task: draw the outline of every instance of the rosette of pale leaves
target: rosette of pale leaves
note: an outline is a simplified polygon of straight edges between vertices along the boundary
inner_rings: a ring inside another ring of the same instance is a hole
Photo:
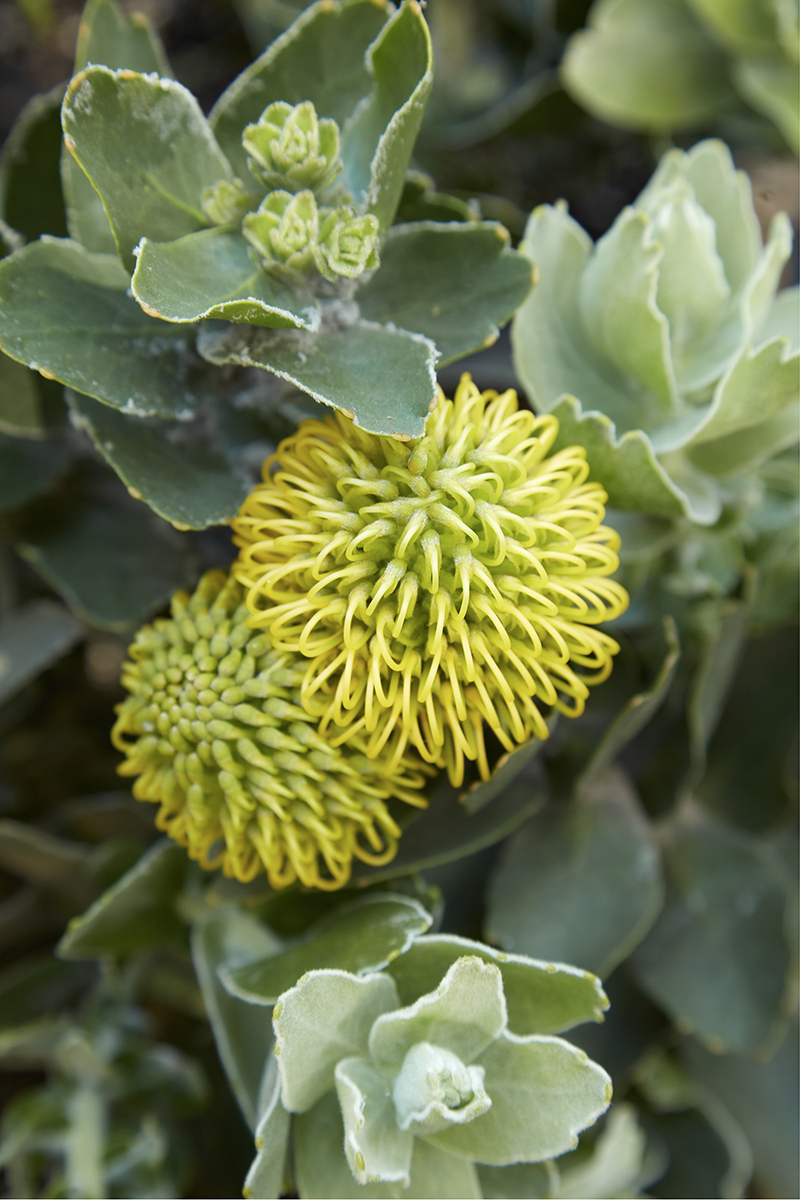
[[[560,69],[564,85],[576,100],[596,116],[623,127],[661,132],[701,126],[737,105],[737,95],[773,122],[796,153],[800,145],[800,118],[797,82],[800,37],[797,0],[650,0],[596,0],[588,16],[588,28],[572,35]]]
[[[422,936],[384,972],[356,975],[337,969],[310,970],[274,1006],[277,1070],[268,1066],[262,1088],[262,1115],[255,1135],[259,1152],[246,1182],[245,1194],[257,1198],[278,1195],[291,1113],[296,1180],[300,1197],[365,1194],[387,1196],[481,1197],[480,1168],[544,1162],[577,1146],[577,1135],[605,1112],[611,1097],[611,1082],[605,1071],[574,1046],[554,1034],[531,1031],[537,989],[542,989],[541,1025],[563,1029],[575,1022],[566,1015],[571,985],[584,986],[582,972],[497,954],[462,938]],[[546,1001],[548,973],[561,1000]],[[597,1020],[605,1003],[599,990]],[[554,1019],[553,1003],[565,1019]]]
[[[792,244],[787,215],[777,214],[764,247],[746,176],[735,170],[726,146],[706,140],[687,153],[669,150],[635,204],[625,209],[595,246],[562,204],[534,210],[522,246],[541,272],[540,281],[515,318],[513,337],[517,370],[537,411],[554,411],[562,425],[558,445],[583,444],[613,507],[671,516],[686,515],[704,526],[716,522],[738,479],[797,440],[798,357],[796,353],[798,289],[775,293]]]

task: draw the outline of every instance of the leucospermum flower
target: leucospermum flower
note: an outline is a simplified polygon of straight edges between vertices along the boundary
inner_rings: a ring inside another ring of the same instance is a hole
[[[249,629],[242,587],[219,570],[205,575],[192,596],[180,591],[172,599],[171,615],[138,631],[121,679],[131,694],[119,707],[112,739],[127,758],[118,769],[121,775],[138,776],[132,790],[137,799],[161,803],[156,823],[208,870],[221,866],[225,874],[246,882],[265,870],[272,886],[280,889],[297,880],[308,886],[334,890],[348,882],[354,857],[368,863],[385,863],[395,855],[400,829],[384,803],[392,796],[424,808],[419,790],[425,781],[425,766],[409,754],[396,755],[390,743],[382,755],[366,758],[363,736],[337,748],[316,732],[314,719],[300,706],[300,688],[307,665],[294,653],[274,650],[268,636]]]
[[[429,763],[446,767],[456,787],[463,781],[466,759],[477,762],[482,779],[491,775],[483,730],[487,724],[507,751],[547,732],[542,706],[573,716],[581,713],[590,686],[607,678],[618,645],[596,625],[624,612],[628,598],[622,586],[608,578],[618,567],[618,534],[602,525],[606,492],[590,479],[584,448],[573,447],[551,453],[559,429],[556,418],[520,409],[515,392],[480,392],[465,374],[452,402],[440,394],[422,438],[412,443],[365,433],[344,416],[304,421],[265,464],[262,483],[250,494],[233,526],[241,553],[232,571],[247,588],[252,627],[268,630],[275,648],[308,660],[301,688],[303,707],[320,720],[319,731],[341,745],[357,737],[370,758],[387,760],[392,771],[409,744]]]

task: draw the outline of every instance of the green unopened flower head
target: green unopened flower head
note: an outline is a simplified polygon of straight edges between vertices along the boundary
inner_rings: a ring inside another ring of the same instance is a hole
[[[201,207],[204,215],[215,225],[238,224],[244,215],[254,206],[255,198],[240,179],[235,178],[231,180],[221,180],[211,187],[204,188],[201,197]]]
[[[294,195],[286,190],[272,191],[265,197],[256,211],[245,216],[242,227],[243,234],[255,251],[265,271],[290,280],[307,275],[314,270],[318,232],[318,209],[313,193],[307,190]]]
[[[294,192],[309,189],[320,192],[335,179],[342,167],[339,151],[339,130],[335,121],[328,118],[318,119],[313,102],[307,101],[294,106],[279,100],[268,106],[257,122],[246,127],[242,137],[243,146],[249,157],[251,170],[266,187]]]
[[[138,631],[121,679],[132,695],[119,706],[112,741],[127,756],[118,772],[137,777],[132,789],[136,798],[161,804],[156,823],[207,869],[222,867],[225,874],[246,882],[265,870],[273,887],[284,887],[298,879],[305,885],[328,889],[342,887],[349,877],[353,858],[383,864],[394,856],[400,831],[384,802],[394,796],[420,808],[427,802],[419,795],[425,772],[407,754],[388,772],[389,749],[381,759],[367,759],[362,738],[351,739],[346,747],[337,747],[317,732],[315,722],[301,706],[299,689],[306,665],[297,656],[274,650],[268,637],[249,629],[242,587],[218,570],[205,575],[192,596],[180,591],[173,596],[171,615]]]
[[[378,219],[372,214],[358,215],[350,208],[343,206],[321,214],[316,261],[319,272],[332,281],[339,277],[354,278],[377,266],[378,260],[377,252],[379,227]]]
[[[252,626],[269,630],[276,649],[306,657],[307,665],[301,688],[302,703],[329,736],[364,738],[368,756],[384,756],[391,741],[398,756],[410,743],[427,762],[446,767],[455,786],[463,782],[466,760],[476,761],[483,779],[490,775],[483,725],[487,723],[506,751],[548,732],[541,705],[574,716],[581,714],[590,686],[607,678],[618,644],[596,625],[620,615],[628,603],[624,588],[608,578],[617,568],[618,535],[602,524],[606,493],[590,480],[585,450],[573,446],[551,453],[558,433],[558,420],[519,409],[515,393],[480,392],[465,375],[452,402],[440,395],[421,439],[411,443],[363,432],[344,416],[304,422],[264,466],[264,479],[246,501],[233,527],[242,552],[232,571],[247,589]]]

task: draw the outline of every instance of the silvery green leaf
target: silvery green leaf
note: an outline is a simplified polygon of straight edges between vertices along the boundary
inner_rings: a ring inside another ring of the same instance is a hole
[[[559,1174],[556,1165],[551,1160],[542,1163],[530,1164],[515,1164],[505,1167],[478,1166],[477,1171],[482,1196],[487,1200],[551,1200],[557,1190]]]
[[[329,1091],[308,1111],[295,1116],[293,1120],[293,1139],[296,1177],[299,1195],[306,1200],[397,1200],[410,1194],[399,1185],[382,1182],[360,1185],[354,1179],[344,1154],[344,1133],[341,1109],[335,1092]]]
[[[434,1196],[439,1200],[480,1200],[482,1193],[476,1168],[472,1162],[453,1155],[419,1138],[415,1138],[409,1186],[397,1195],[408,1200],[426,1200]]]
[[[265,1065],[269,1063],[273,1040],[268,1014],[229,995],[219,982],[218,971],[225,964],[238,965],[280,950],[280,943],[270,931],[246,913],[231,908],[202,919],[192,929],[192,958],[220,1059],[236,1099],[250,1128],[255,1129],[261,1114],[271,1103],[269,1094],[265,1094],[263,1104],[258,1103],[262,1081],[270,1082],[271,1077]]]
[[[709,442],[690,447],[688,453],[692,464],[712,476],[723,476],[750,470],[797,444],[800,433],[800,413],[796,402],[770,418]]]
[[[749,427],[756,426],[776,415],[797,401],[800,390],[800,359],[796,353],[792,354],[787,338],[779,337],[766,343],[755,351],[747,347],[719,382],[714,394],[707,418],[691,440],[692,448]]]
[[[284,1107],[293,1112],[307,1112],[334,1084],[335,1064],[342,1058],[365,1054],[370,1031],[377,1017],[397,1007],[397,991],[393,980],[386,973],[356,977],[343,971],[322,969],[308,972],[293,988],[283,994],[275,1006],[273,1017]]]
[[[246,241],[238,231],[216,228],[191,233],[171,241],[160,243],[144,238],[138,248],[137,262],[131,283],[133,294],[146,313],[167,321],[185,323],[214,318],[274,328],[317,328],[320,314],[313,304],[300,301],[287,285],[266,275],[250,255]]]
[[[792,1196],[800,1192],[798,1141],[798,1035],[797,1022],[793,1021],[785,1041],[768,1061],[760,1061],[743,1054],[713,1054],[688,1038],[682,1048],[682,1055],[698,1081],[714,1093],[742,1127],[752,1147],[754,1157],[756,1188],[765,1195]]]
[[[667,319],[675,373],[680,387],[692,386],[693,380],[693,359],[704,342],[720,323],[731,296],[731,290],[716,243],[716,225],[697,201],[688,181],[680,180],[656,196],[653,210],[649,211],[640,197],[637,203],[638,211],[648,212],[653,222],[650,236],[661,245],[663,253],[658,266],[657,306]]]
[[[790,957],[784,927],[787,896],[782,874],[767,846],[755,837],[712,820],[697,810],[688,810],[672,820],[665,832],[664,854],[668,888],[664,911],[631,959],[639,985],[685,1030],[694,1032],[711,1050],[753,1051],[769,1041],[781,1024]]]
[[[609,1005],[599,980],[589,972],[562,964],[547,963],[493,949],[483,944],[450,934],[434,934],[417,938],[407,952],[393,961],[387,968],[396,981],[401,1003],[410,1005],[435,989],[451,966],[462,956],[474,956],[497,966],[501,973],[510,1029],[517,1034],[558,1033],[588,1021],[601,1022]]]
[[[234,175],[194,97],[176,81],[128,70],[114,71],[102,66],[90,66],[71,79],[62,109],[65,144],[101,196],[121,258],[130,272],[135,266],[133,250],[144,235],[156,242],[170,241],[207,226],[208,222],[201,210],[202,190]]]
[[[284,1167],[288,1144],[290,1124],[290,1116],[281,1103],[280,1077],[275,1056],[269,1054],[259,1094],[259,1117],[255,1132],[256,1157],[247,1174],[243,1189],[243,1195],[258,1200],[278,1200],[281,1193],[284,1177]]]
[[[536,1035],[522,1039],[505,1031],[477,1057],[474,1064],[485,1068],[485,1086],[493,1107],[468,1125],[454,1125],[444,1131],[428,1136],[432,1143],[474,1161],[500,1166],[521,1162],[536,1162],[559,1155],[577,1146],[577,1134],[595,1122],[610,1104],[612,1088],[609,1076],[581,1050],[558,1038]]]
[[[570,1165],[569,1160],[562,1160],[559,1185],[553,1196],[559,1200],[610,1200],[616,1197],[637,1194],[644,1183],[642,1176],[648,1137],[638,1122],[636,1110],[631,1103],[612,1106],[603,1129],[594,1146],[590,1157],[579,1164]]]
[[[638,426],[636,405],[639,394],[618,370],[603,361],[581,329],[578,310],[578,291],[582,274],[592,249],[591,239],[569,214],[565,202],[558,202],[555,206],[543,205],[534,210],[529,219],[520,249],[539,271],[538,281],[515,315],[511,335],[516,369],[521,382],[537,411],[550,411],[564,394],[573,395],[608,414],[624,431]]]
[[[399,1128],[391,1095],[386,1086],[386,1081],[366,1057],[351,1057],[340,1060],[335,1069],[336,1088],[342,1113],[345,1133],[344,1150],[352,1173],[358,1184],[380,1181],[408,1185],[414,1139],[413,1133]]]
[[[625,376],[632,378],[652,395],[667,416],[677,408],[677,387],[671,355],[671,322],[657,304],[657,291],[661,286],[661,265],[665,250],[646,214],[626,207],[605,236],[599,240],[588,259],[579,284],[579,304],[584,326],[596,350]]]
[[[736,170],[728,146],[716,139],[707,139],[695,145],[687,154],[677,149],[666,152],[660,161],[650,181],[637,199],[636,206],[649,212],[657,203],[656,196],[661,189],[682,180],[690,184],[697,202],[714,222],[716,249],[722,261],[726,278],[733,293],[743,285],[757,266],[763,249],[760,225],[753,205],[752,185],[745,171]]]
[[[649,437],[642,430],[630,430],[617,436],[614,423],[604,412],[582,411],[580,402],[572,396],[565,396],[551,409],[559,421],[559,433],[554,448],[559,449],[572,445],[584,445],[591,466],[592,478],[602,484],[608,495],[610,505],[621,510],[642,511],[666,517],[682,515],[690,510],[690,500],[659,462]]]
[[[628,128],[662,132],[704,124],[719,110],[736,103],[727,76],[725,54],[683,4],[670,0],[599,0],[591,9],[588,29],[580,31],[570,39],[560,72],[566,89],[584,108],[601,119]]]
[[[422,996],[408,1007],[378,1017],[369,1034],[369,1052],[377,1068],[387,1076],[396,1075],[411,1047],[420,1042],[430,1042],[452,1052],[465,1064],[471,1063],[506,1027],[507,1011],[501,974],[496,966],[475,956],[466,956],[453,963],[435,991]]]
[[[653,830],[631,785],[621,771],[612,769],[591,778],[580,790],[571,804],[552,805],[536,816],[509,841],[494,873],[488,897],[487,927],[493,940],[508,948],[548,958],[579,963],[605,977],[639,944],[655,921],[664,899],[660,857]]]
[[[304,941],[277,954],[233,970],[224,970],[220,978],[230,993],[252,1004],[271,1005],[309,969],[333,968],[357,975],[377,972],[408,949],[415,937],[430,928],[433,918],[415,898],[387,893],[375,893],[346,904],[312,930]]]
[[[418,4],[402,4],[388,20],[368,50],[365,61],[373,80],[372,92],[344,127],[342,138],[343,178],[356,200],[377,217],[383,236],[391,224],[401,196],[406,173],[433,83],[433,54],[429,30]]]
[[[795,154],[800,153],[800,118],[796,85],[797,63],[779,60],[774,57],[762,58],[754,56],[743,58],[734,63],[732,73],[734,82],[740,92],[752,106],[766,115],[774,122]]]
[[[4,703],[41,672],[68,652],[85,635],[81,625],[65,606],[46,599],[30,601],[0,621],[0,703]]]

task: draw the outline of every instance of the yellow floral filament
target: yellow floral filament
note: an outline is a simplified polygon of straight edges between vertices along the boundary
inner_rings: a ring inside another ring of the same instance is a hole
[[[224,873],[245,883],[266,870],[270,884],[278,889],[294,882],[329,890],[343,886],[350,877],[353,858],[380,865],[395,856],[400,829],[384,802],[393,796],[419,808],[427,804],[419,792],[431,770],[406,751],[400,731],[379,754],[367,758],[367,738],[356,731],[342,747],[319,735],[315,720],[303,709],[300,690],[308,664],[295,653],[274,650],[269,637],[248,628],[243,588],[220,572],[209,572],[191,597],[182,591],[172,597],[172,616],[139,630],[123,670],[123,684],[132,694],[118,708],[112,741],[127,757],[117,770],[124,776],[138,776],[132,788],[136,798],[161,804],[156,823],[206,869],[222,868]]]
[[[265,464],[262,483],[250,494],[233,526],[240,555],[232,571],[246,589],[251,626],[268,631],[276,650],[305,657],[307,664],[300,689],[303,709],[319,721],[319,732],[342,745],[357,737],[368,755],[395,770],[409,746],[426,762],[446,767],[454,786],[463,783],[466,760],[477,762],[482,778],[491,774],[484,739],[484,721],[508,752],[533,737],[548,737],[542,705],[574,717],[582,712],[589,687],[607,678],[618,644],[595,625],[617,618],[629,603],[625,590],[609,577],[618,567],[616,532],[602,525],[606,493],[589,478],[585,450],[574,446],[551,453],[558,434],[558,420],[519,409],[515,392],[480,392],[465,374],[452,402],[441,394],[422,438],[412,443],[365,433],[344,417],[305,421]]]

